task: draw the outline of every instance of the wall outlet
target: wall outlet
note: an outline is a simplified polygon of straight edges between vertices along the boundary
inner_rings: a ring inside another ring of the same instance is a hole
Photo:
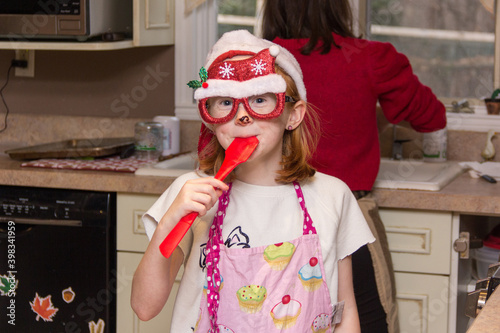
[[[27,65],[28,64],[26,68],[22,68],[16,67],[15,70],[15,76],[26,77],[34,77],[35,67],[35,51],[33,50],[15,50],[15,59],[18,60],[23,60],[27,61]]]

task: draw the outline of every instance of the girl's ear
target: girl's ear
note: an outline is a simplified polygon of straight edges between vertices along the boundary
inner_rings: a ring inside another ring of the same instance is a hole
[[[302,121],[304,118],[306,110],[306,102],[302,100],[298,100],[294,105],[290,112],[288,117],[287,128],[288,130],[294,129],[299,126]]]

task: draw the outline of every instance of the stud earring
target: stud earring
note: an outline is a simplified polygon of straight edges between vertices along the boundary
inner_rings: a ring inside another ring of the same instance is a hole
[[[289,131],[293,130],[293,128],[290,124],[287,128]]]

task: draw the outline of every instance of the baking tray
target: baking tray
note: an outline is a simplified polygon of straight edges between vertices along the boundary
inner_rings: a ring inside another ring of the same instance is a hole
[[[37,145],[4,151],[12,158],[25,160],[28,159],[55,158],[72,158],[95,157],[100,157],[119,154],[134,147],[134,138],[109,138],[99,139],[73,139],[50,143]]]

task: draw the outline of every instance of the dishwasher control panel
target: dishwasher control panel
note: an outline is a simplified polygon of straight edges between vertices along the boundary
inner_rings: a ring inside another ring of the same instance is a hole
[[[62,189],[36,188],[12,186],[0,186],[0,221],[20,219],[24,221],[31,219],[42,220],[65,220],[86,221],[91,224],[113,213],[106,209],[110,199],[109,193]]]

